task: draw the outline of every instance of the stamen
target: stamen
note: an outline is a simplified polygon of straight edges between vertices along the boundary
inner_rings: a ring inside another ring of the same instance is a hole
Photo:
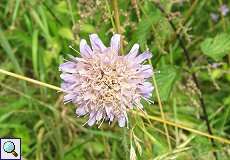
[[[80,52],[75,49],[70,45],[69,44],[69,48],[70,48],[80,55]]]

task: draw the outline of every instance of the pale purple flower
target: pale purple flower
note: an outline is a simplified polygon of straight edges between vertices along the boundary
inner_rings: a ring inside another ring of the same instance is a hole
[[[124,127],[128,122],[127,111],[135,107],[142,109],[141,99],[148,100],[153,90],[153,85],[147,80],[152,76],[153,72],[152,66],[147,64],[142,64],[153,55],[147,51],[142,54],[138,55],[139,45],[135,44],[127,55],[123,56],[119,55],[120,43],[120,35],[116,34],[111,37],[110,47],[106,47],[99,38],[97,34],[91,34],[90,36],[91,48],[83,38],[80,42],[80,51],[81,57],[76,57],[60,65],[59,70],[63,72],[60,77],[63,81],[61,87],[65,92],[64,101],[66,103],[71,102],[77,105],[76,114],[80,116],[89,115],[88,125],[91,126],[96,123],[100,124],[105,120],[111,122],[114,120],[118,120],[119,127]]]
[[[226,16],[228,14],[229,10],[228,6],[224,4],[220,6],[219,10],[223,16]]]
[[[210,13],[211,19],[215,22],[217,22],[219,18],[219,15],[215,13]]]

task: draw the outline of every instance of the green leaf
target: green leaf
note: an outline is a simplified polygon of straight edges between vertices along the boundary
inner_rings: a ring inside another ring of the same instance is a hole
[[[38,77],[38,32],[39,34],[38,30],[36,30],[33,32],[32,45],[32,58],[33,70],[36,77]]]
[[[62,28],[60,28],[58,32],[60,36],[68,40],[74,40],[74,37],[72,32],[71,29],[64,27]]]
[[[150,13],[146,13],[146,17],[144,18],[142,18],[141,22],[138,24],[137,29],[134,33],[132,38],[134,42],[138,41],[139,44],[143,45],[149,38],[151,34],[152,29],[154,29],[154,24],[158,23],[162,18],[161,14],[155,7]]]
[[[58,1],[60,2],[56,5],[54,7],[56,11],[56,12],[65,13],[69,13],[68,6],[67,2],[63,0],[64,1]]]
[[[82,24],[81,27],[81,31],[85,33],[91,33],[96,32],[96,31],[93,25],[87,24]]]
[[[221,33],[213,38],[208,38],[204,40],[201,44],[201,49],[204,54],[210,57],[215,60],[219,60],[223,57],[229,53],[230,49],[230,35],[225,33]]]
[[[173,86],[174,85],[178,75],[177,69],[175,67],[171,66],[164,66],[164,67],[160,69],[160,73],[156,74],[155,77],[156,75],[156,80],[159,93],[162,101],[166,101],[168,98],[172,90]]]
[[[13,51],[13,49],[12,49],[10,44],[4,34],[1,28],[0,29],[0,44],[9,58],[11,60],[15,67],[15,69],[18,73],[23,74],[23,72],[19,64],[18,60]]]

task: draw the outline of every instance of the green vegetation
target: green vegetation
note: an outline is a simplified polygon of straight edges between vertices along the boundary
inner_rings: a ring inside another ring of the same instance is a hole
[[[60,81],[58,67],[65,59],[69,59],[69,55],[80,56],[67,46],[71,45],[78,51],[81,37],[89,41],[88,35],[96,32],[107,46],[114,32],[120,31],[123,36],[123,47],[124,53],[128,52],[134,43],[139,43],[142,51],[148,49],[153,53],[153,57],[150,61],[156,72],[152,80],[156,82],[159,93],[154,90],[152,100],[155,104],[149,104],[143,101],[144,109],[149,116],[154,116],[184,125],[206,133],[210,133],[207,128],[207,118],[213,135],[230,139],[230,14],[221,14],[219,7],[224,3],[230,7],[230,2],[222,0],[215,1],[207,0],[159,0],[161,7],[152,0],[119,0],[117,8],[119,16],[120,27],[115,19],[114,8],[111,0],[0,0],[0,68],[60,87]],[[63,105],[63,93],[7,76],[0,73],[0,137],[17,137],[22,138],[22,149],[24,159],[33,160],[91,160],[106,159],[110,160],[131,159],[145,160],[149,159],[160,160],[208,160],[215,159],[215,153],[219,160],[229,160],[230,154],[230,145],[215,139],[213,143],[208,138],[170,125],[166,126],[162,123],[133,113],[129,113],[129,129],[119,127],[116,122],[110,125],[105,121],[100,128],[83,126],[87,119],[85,116],[80,118],[75,115],[75,106],[71,104]],[[214,13],[218,18],[213,20],[210,15]],[[204,108],[208,112],[204,117]],[[163,114],[160,109],[161,105],[163,109]],[[200,104],[204,99],[204,105]]]

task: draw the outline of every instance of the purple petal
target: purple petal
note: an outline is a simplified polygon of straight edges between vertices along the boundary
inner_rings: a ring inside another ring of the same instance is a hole
[[[152,69],[152,65],[142,65],[141,69],[142,67],[142,70],[145,70]]]
[[[144,108],[142,104],[141,103],[137,103],[136,105],[139,109],[143,109]]]
[[[108,116],[108,117],[110,121],[111,122],[112,122],[114,118],[114,114],[112,113],[111,112]]]
[[[60,75],[61,79],[62,79],[67,82],[72,83],[76,82],[76,77],[74,75],[65,73],[63,73]]]
[[[112,106],[106,106],[105,108],[107,116],[112,112]]]
[[[82,107],[78,107],[76,110],[76,114],[80,116],[82,116],[86,114],[87,113],[84,107],[85,106],[80,106]]]
[[[113,51],[115,51],[117,54],[119,52],[120,46],[120,40],[121,36],[118,34],[114,34],[111,39],[110,45]]]
[[[138,88],[142,94],[143,93],[144,95],[148,94],[147,95],[152,92],[154,88],[150,82],[144,82],[143,85],[139,85]]]
[[[73,100],[76,96],[75,94],[68,94],[64,96],[64,102],[67,103]]]
[[[89,126],[93,126],[95,124],[96,118],[94,117],[90,119],[89,118],[88,122],[87,122]]]
[[[131,59],[136,57],[138,53],[139,49],[139,45],[138,44],[134,44],[132,48],[126,57],[129,59],[130,57]]]
[[[146,98],[148,98],[152,96],[152,92],[148,92],[150,93],[142,93],[142,97],[143,96]]]
[[[91,112],[90,115],[90,117],[87,123],[88,123],[89,126],[95,125],[94,124],[96,120],[96,117],[95,112]]]
[[[146,87],[152,87],[152,83],[148,82],[144,82],[143,85]]]
[[[65,82],[61,83],[61,88],[64,90],[72,90],[76,85],[76,83],[68,83]]]
[[[65,83],[61,83],[61,88],[65,90],[67,90],[68,87],[72,85],[71,83],[67,83],[63,82]]]
[[[154,88],[152,87],[140,86],[139,88],[140,92],[144,94],[148,94],[152,92]]]
[[[98,111],[96,116],[96,120],[99,121],[102,119],[103,113],[102,111]]]
[[[215,22],[217,22],[219,18],[219,15],[215,13],[211,13],[210,15],[212,20]]]
[[[137,74],[140,76],[144,78],[148,78],[152,77],[153,73],[153,71],[150,67],[150,69],[145,70]]]
[[[105,45],[103,43],[100,39],[97,34],[92,34],[90,35],[90,39],[91,45],[93,50],[102,51],[106,49]]]
[[[221,7],[219,9],[222,15],[225,16],[228,14],[229,10],[228,6],[224,4],[225,5],[221,5]]]
[[[147,59],[150,59],[152,57],[152,53],[147,51],[148,52],[145,52],[141,54],[136,58],[136,62],[139,63],[141,63]]]
[[[118,119],[118,123],[120,127],[124,127],[126,122],[126,118],[123,116]]]
[[[76,73],[76,63],[69,61],[67,62],[66,62],[60,65],[59,67],[59,71],[61,71],[69,73]]]
[[[144,78],[148,78],[152,76],[153,74],[153,70],[151,65],[142,65],[141,70],[137,71],[137,75],[143,77]]]
[[[82,39],[80,42],[80,53],[82,57],[85,57],[90,58],[92,54],[92,50],[91,49],[87,43],[86,40]]]

